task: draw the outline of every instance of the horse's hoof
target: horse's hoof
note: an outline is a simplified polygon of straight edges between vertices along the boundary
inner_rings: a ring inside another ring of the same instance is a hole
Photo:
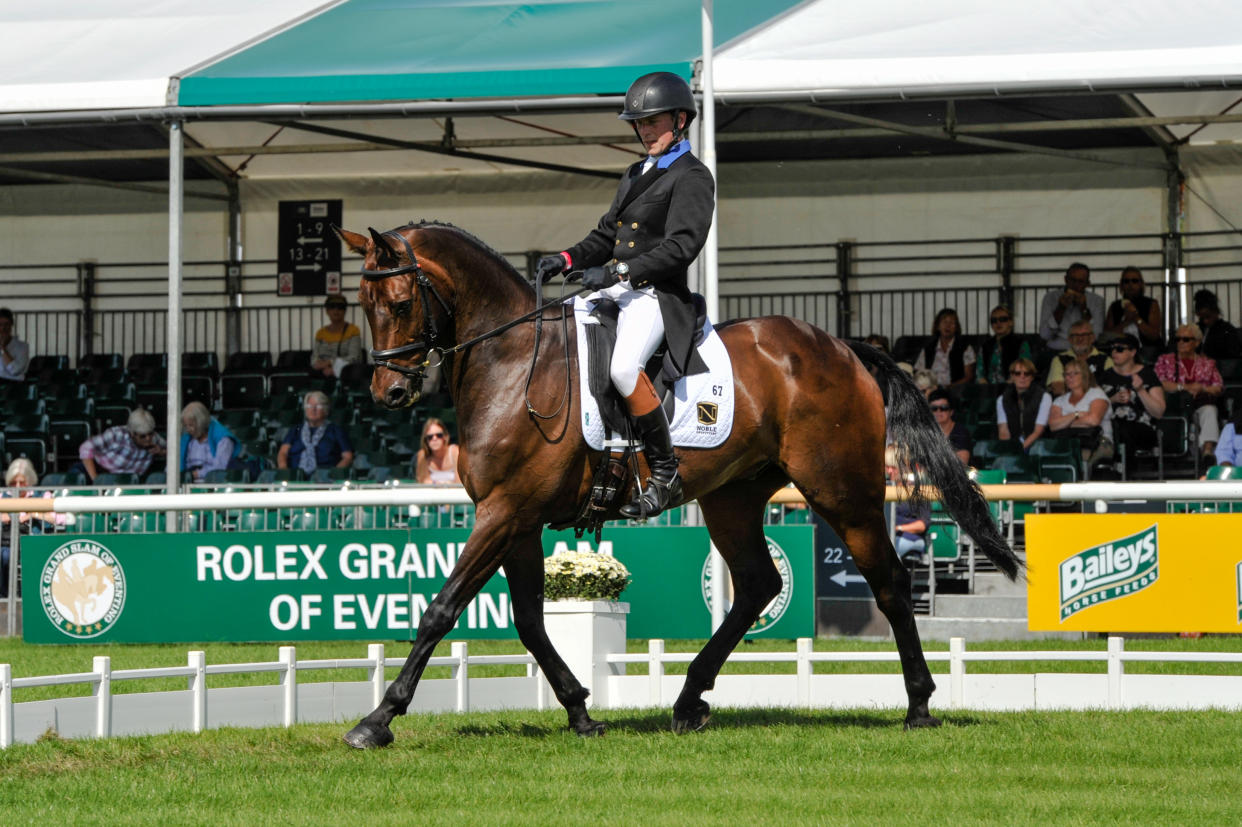
[[[349,745],[357,749],[372,749],[381,748],[389,745],[394,741],[394,737],[389,727],[382,724],[367,723],[363,720],[344,736],[344,741]]]
[[[572,728],[579,737],[599,737],[604,735],[606,731],[606,725],[602,722],[590,719],[580,724],[575,724]]]
[[[932,715],[928,714],[917,717],[908,717],[904,724],[904,729],[908,730],[913,729],[940,727],[942,723],[940,719]]]
[[[688,712],[680,712],[675,709],[672,725],[672,731],[677,734],[683,734],[700,731],[705,728],[710,719],[710,705],[701,700]]]

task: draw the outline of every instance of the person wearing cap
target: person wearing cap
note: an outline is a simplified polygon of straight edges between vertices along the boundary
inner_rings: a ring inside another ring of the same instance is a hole
[[[1111,352],[1112,366],[1096,375],[1099,386],[1110,400],[1115,445],[1126,445],[1127,454],[1136,449],[1154,448],[1157,444],[1157,434],[1154,421],[1165,414],[1166,401],[1161,381],[1153,368],[1142,364],[1138,356],[1140,340],[1128,332],[1115,337],[1106,347]]]
[[[343,295],[331,295],[324,301],[324,308],[330,322],[316,331],[311,360],[311,371],[315,376],[338,377],[347,364],[363,362],[361,331],[356,325],[345,321],[345,314],[349,304]]]
[[[625,171],[611,206],[584,240],[562,252],[539,259],[536,274],[543,280],[570,270],[584,270],[583,285],[595,291],[587,299],[609,298],[620,307],[614,353],[610,368],[611,379],[635,421],[650,472],[645,489],[620,511],[628,518],[650,517],[679,502],[681,487],[667,419],[656,390],[642,368],[664,338],[668,338],[668,355],[680,376],[707,372],[694,347],[695,311],[688,283],[688,269],[706,242],[715,204],[715,182],[708,168],[692,155],[685,133],[698,111],[690,86],[679,76],[665,71],[643,75],[629,87],[620,119],[630,122],[646,156]]]
[[[1242,337],[1236,327],[1223,318],[1217,297],[1210,289],[1199,289],[1193,296],[1194,307],[1200,329],[1203,335],[1202,351],[1205,356],[1214,360],[1242,358]]]

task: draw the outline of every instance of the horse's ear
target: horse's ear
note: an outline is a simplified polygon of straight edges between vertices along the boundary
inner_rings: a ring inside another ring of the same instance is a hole
[[[396,265],[398,258],[387,240],[383,235],[373,228],[368,227],[374,246],[377,264],[389,264]]]
[[[366,237],[360,234],[348,231],[332,223],[331,228],[337,236],[346,246],[350,250],[359,255],[366,256]]]

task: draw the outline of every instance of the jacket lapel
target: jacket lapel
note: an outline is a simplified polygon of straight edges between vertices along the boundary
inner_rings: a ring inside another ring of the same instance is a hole
[[[623,211],[637,198],[654,184],[656,180],[667,174],[667,169],[653,168],[646,173],[637,175],[638,180],[633,182],[622,199],[618,208],[618,214]],[[641,169],[641,165],[636,168]]]

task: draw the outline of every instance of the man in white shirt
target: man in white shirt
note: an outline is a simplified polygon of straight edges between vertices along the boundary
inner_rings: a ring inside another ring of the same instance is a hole
[[[8,308],[0,307],[0,380],[16,382],[24,381],[29,361],[29,349],[27,344],[14,335],[14,320],[12,312]]]
[[[1089,321],[1096,336],[1102,334],[1105,315],[1105,302],[1103,297],[1087,289],[1090,284],[1090,271],[1087,265],[1075,261],[1067,269],[1065,276],[1065,289],[1056,288],[1045,295],[1041,305],[1039,334],[1049,348],[1058,351],[1067,350],[1071,345],[1069,334],[1071,326],[1078,321]]]

